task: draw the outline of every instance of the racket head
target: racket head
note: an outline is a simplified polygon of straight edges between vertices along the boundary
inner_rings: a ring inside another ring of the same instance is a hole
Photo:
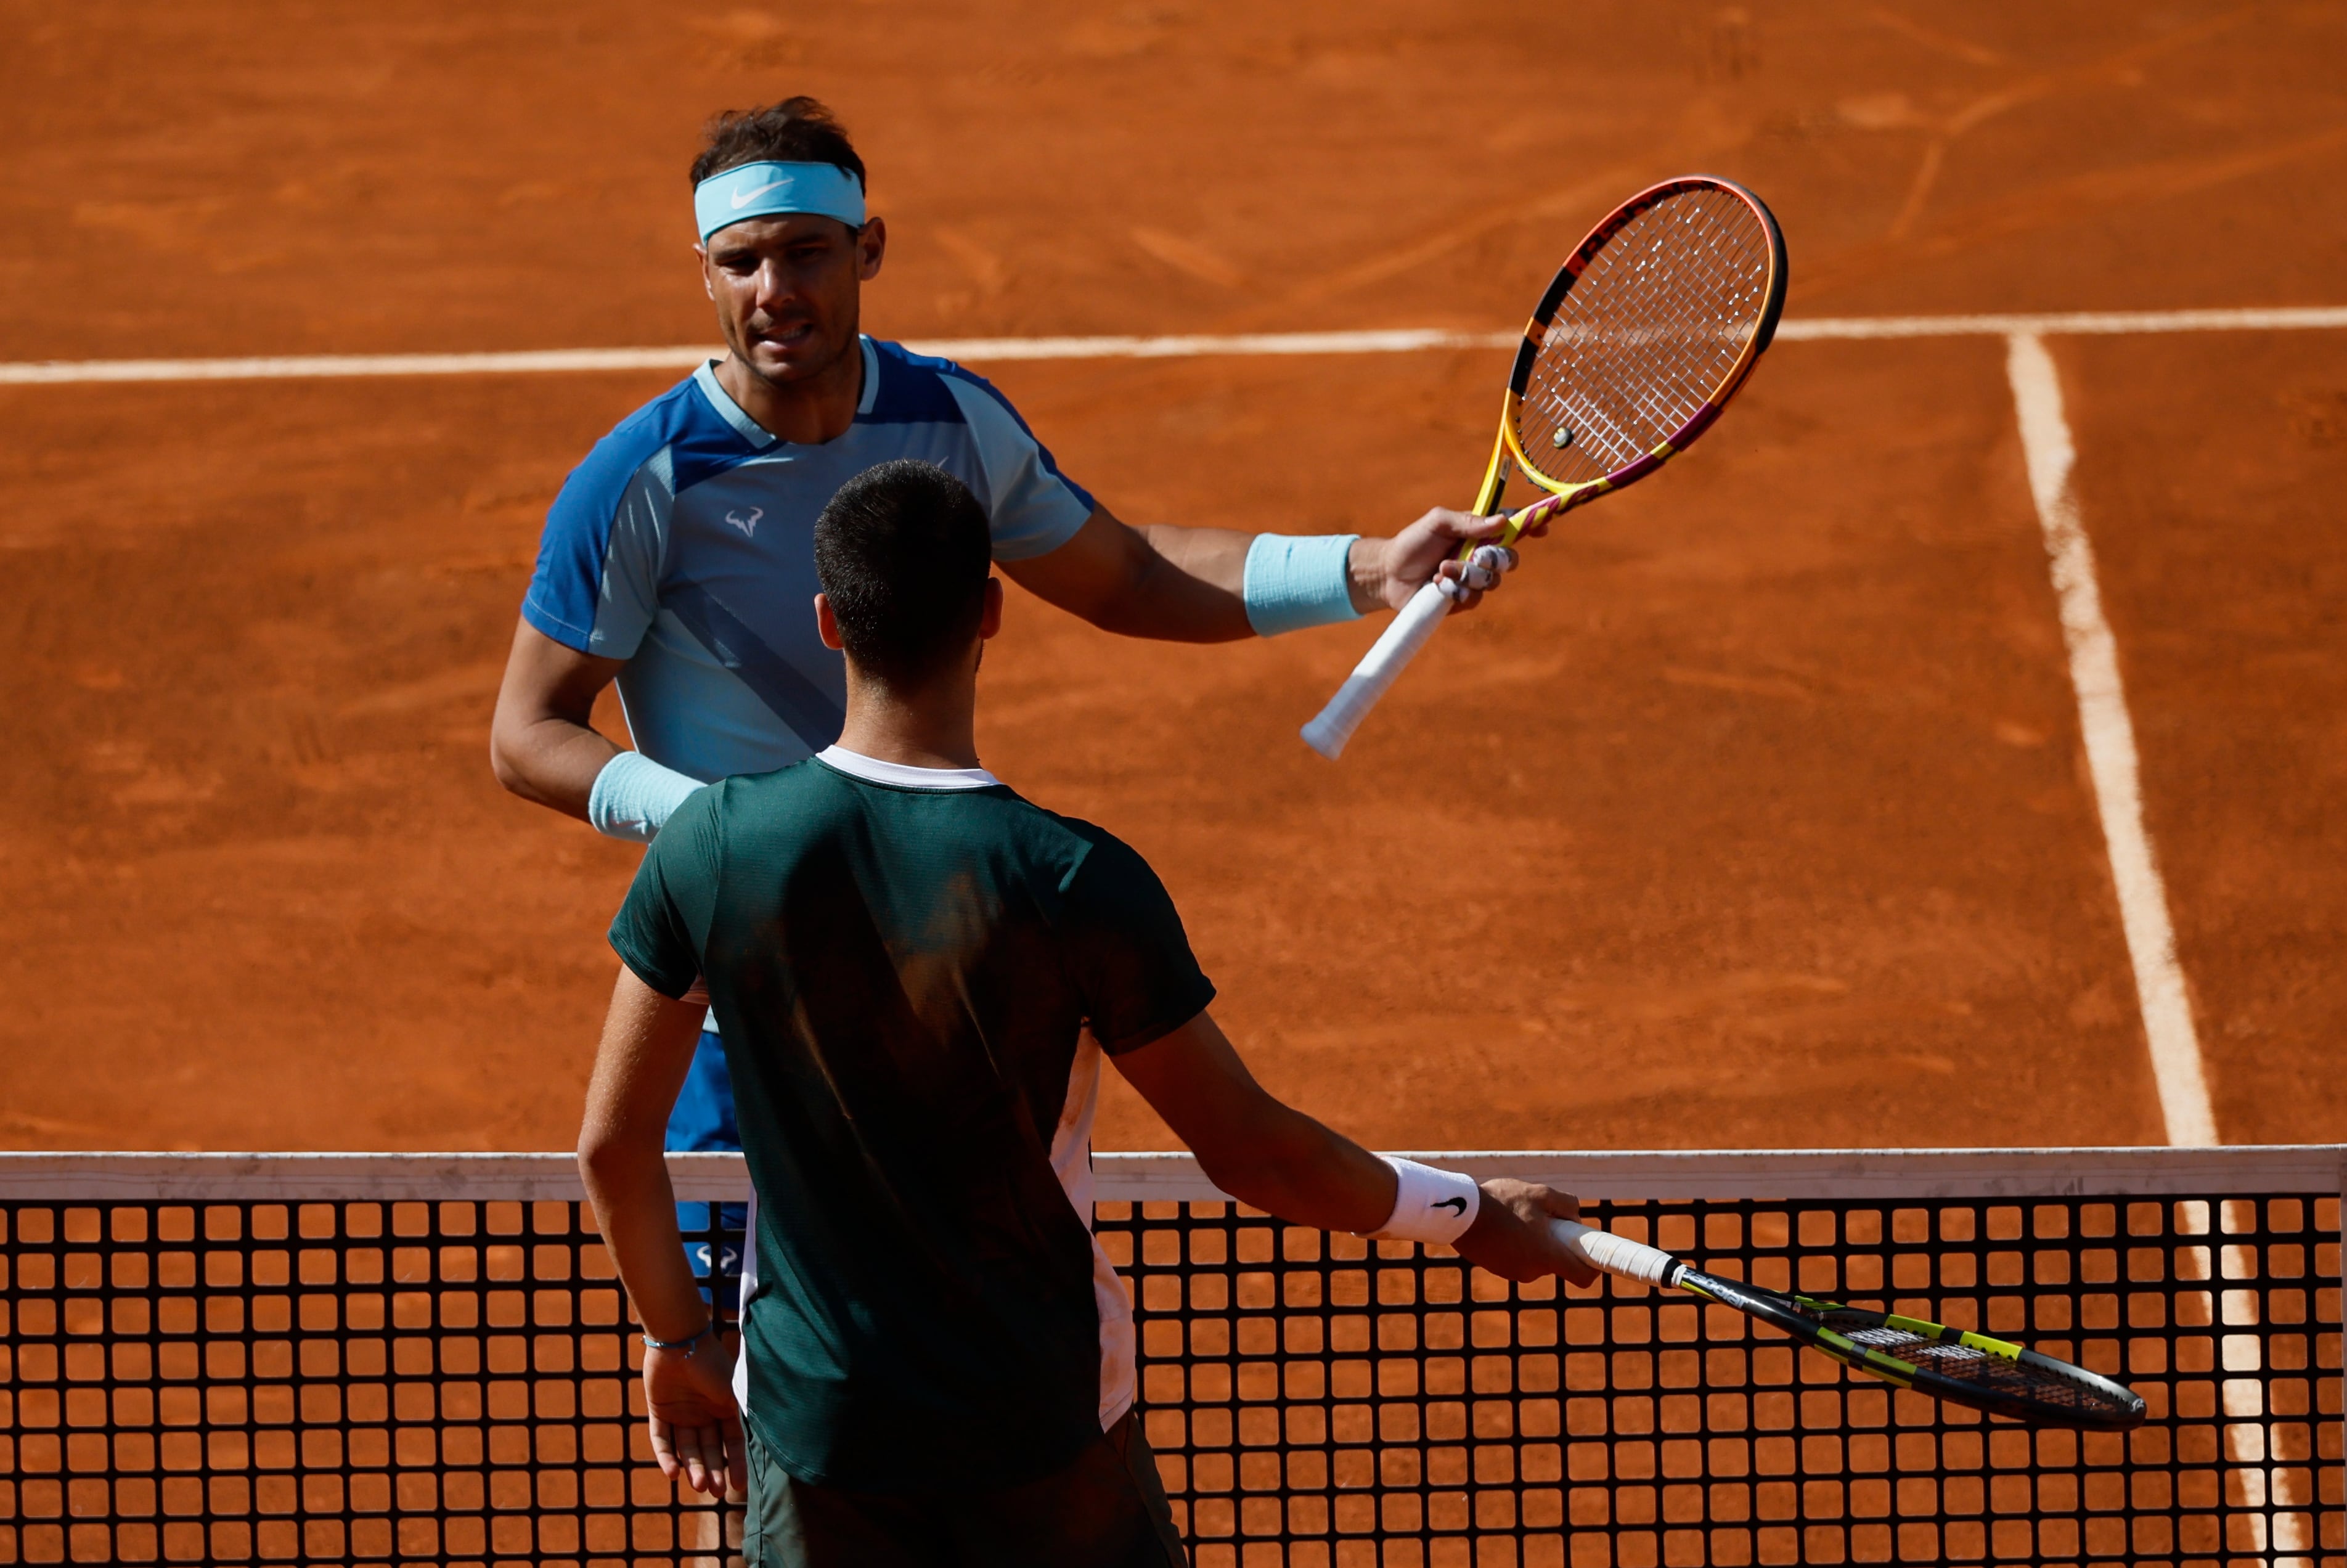
[[[1542,515],[1568,508],[1644,478],[1698,437],[1743,384],[1771,340],[1783,307],[1788,269],[1781,231],[1765,204],[1743,187],[1714,176],[1691,175],[1662,182],[1633,196],[1598,224],[1555,275],[1531,319],[1512,365],[1501,421],[1501,439],[1520,472],[1560,500]]]
[[[1768,1323],[1850,1367],[1937,1399],[2037,1426],[2097,1430],[2126,1430],[2143,1423],[2147,1409],[2142,1398],[2113,1379],[2000,1339],[1901,1316],[1778,1293],[1689,1269],[1678,1285]]]

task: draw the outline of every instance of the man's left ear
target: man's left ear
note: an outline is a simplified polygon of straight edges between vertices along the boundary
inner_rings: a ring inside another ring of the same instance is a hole
[[[825,594],[819,592],[813,600],[816,620],[819,637],[824,646],[834,651],[844,651],[844,643],[833,609]]]
[[[980,641],[989,640],[998,634],[1002,625],[1005,596],[1000,579],[990,577],[986,587],[986,597],[979,627]]]
[[[869,219],[856,235],[856,243],[859,280],[866,282],[873,280],[880,271],[886,250],[887,235],[885,221],[876,216]]]

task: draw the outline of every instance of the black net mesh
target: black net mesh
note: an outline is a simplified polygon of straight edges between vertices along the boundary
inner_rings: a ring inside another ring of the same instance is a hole
[[[1288,1227],[1226,1204],[1102,1204],[1099,1229],[1134,1289],[1145,1421],[1199,1564],[1654,1564],[2342,1562],[2337,1200],[2217,1194],[2205,1198],[1593,1204],[1601,1223],[1679,1252],[1715,1273],[1988,1330],[2127,1380],[2150,1402],[2147,1424],[2121,1436],[2024,1430],[1861,1378],[1722,1309],[1618,1283],[1587,1290],[1510,1286],[1442,1255]],[[443,1202],[0,1203],[5,1268],[0,1392],[0,1562],[719,1563],[727,1556],[725,1512],[681,1501],[647,1461],[625,1306],[582,1204],[453,1196]]]

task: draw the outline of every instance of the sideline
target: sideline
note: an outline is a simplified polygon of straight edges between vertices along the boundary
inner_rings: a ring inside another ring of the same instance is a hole
[[[0,363],[0,385],[608,372],[646,369],[685,370],[718,351],[709,346],[463,353]],[[905,345],[916,352],[980,363],[1098,359],[1378,354],[1510,347],[1521,339],[1517,332],[1482,333],[1440,330],[1381,331],[1191,335],[1008,337],[916,341]],[[1776,339],[1786,342],[1978,336],[2162,333],[2184,332],[2347,329],[2347,307],[2279,307],[2154,312],[1790,319],[1780,324]]]
[[[2138,785],[2138,752],[2117,662],[2115,639],[2102,610],[2093,549],[2080,517],[2071,482],[2075,455],[2055,364],[2038,333],[2015,331],[2008,340],[2008,371],[2031,489],[2047,551],[2086,753],[2143,1018],[2168,1143],[2200,1147],[2219,1142],[2162,879],[2145,825]]]

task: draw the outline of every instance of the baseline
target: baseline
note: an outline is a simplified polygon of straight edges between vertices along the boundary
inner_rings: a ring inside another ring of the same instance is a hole
[[[472,374],[552,374],[690,368],[718,351],[700,344],[662,347],[463,353],[0,363],[0,385]],[[975,362],[1379,354],[1510,347],[1521,333],[1399,328],[1380,331],[1225,334],[1009,337],[920,341],[905,345],[918,353]],[[1776,333],[1778,341],[1874,340],[1958,336],[2060,335],[2347,329],[2347,306],[2232,308],[2157,312],[1830,318],[1785,321]]]

